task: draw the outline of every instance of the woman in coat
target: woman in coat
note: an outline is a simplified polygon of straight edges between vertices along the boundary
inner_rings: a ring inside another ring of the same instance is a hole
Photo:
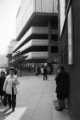
[[[17,86],[19,83],[17,79],[17,75],[15,75],[15,70],[12,66],[9,71],[9,74],[6,78],[5,82],[4,83],[3,90],[6,92],[8,101],[9,108],[12,108],[12,111],[14,111],[16,106],[16,98],[17,90]]]

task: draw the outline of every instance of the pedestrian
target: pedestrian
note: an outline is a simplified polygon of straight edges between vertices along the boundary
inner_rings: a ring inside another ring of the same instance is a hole
[[[43,78],[44,74],[43,76],[44,72],[44,66],[42,65],[40,71],[41,71],[42,79],[44,80]]]
[[[6,92],[8,101],[9,108],[12,108],[12,111],[14,111],[16,106],[16,98],[17,90],[17,86],[19,83],[17,77],[17,75],[15,75],[15,70],[12,66],[9,70],[9,74],[6,78],[6,79],[4,83],[3,90]]]
[[[37,66],[36,73],[36,75],[39,75],[41,71],[40,70],[40,66]]]
[[[43,68],[43,80],[47,80],[47,67],[45,65]]]
[[[65,102],[66,98],[69,103],[69,99],[70,87],[70,77],[68,71],[67,73],[62,65],[58,71],[58,73],[55,79],[56,81],[56,89],[57,97],[59,105],[56,109],[60,111],[63,111],[61,110],[65,109],[66,105]]]
[[[5,79],[5,72],[3,71],[1,71],[0,80],[0,90],[1,102],[3,101],[4,94],[3,87]]]

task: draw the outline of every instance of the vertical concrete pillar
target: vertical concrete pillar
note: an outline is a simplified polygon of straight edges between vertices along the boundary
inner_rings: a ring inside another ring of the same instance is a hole
[[[48,61],[51,62],[51,39],[52,35],[51,26],[51,22],[49,20],[48,25]]]

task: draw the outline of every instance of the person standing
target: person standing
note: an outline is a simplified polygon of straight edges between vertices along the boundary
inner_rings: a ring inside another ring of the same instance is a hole
[[[55,109],[61,111],[65,108],[66,104],[65,106],[65,100],[66,98],[69,103],[70,86],[70,77],[68,73],[69,72],[66,72],[63,66],[61,66],[55,79],[56,81],[56,89],[57,97],[59,104],[59,106]]]
[[[43,68],[43,80],[47,80],[47,67],[45,65]]]
[[[17,86],[19,83],[17,77],[17,75],[15,75],[15,70],[12,66],[9,70],[9,74],[6,78],[6,79],[4,83],[3,90],[6,92],[8,101],[9,108],[12,108],[12,111],[14,111],[16,106],[16,98],[17,90]]]

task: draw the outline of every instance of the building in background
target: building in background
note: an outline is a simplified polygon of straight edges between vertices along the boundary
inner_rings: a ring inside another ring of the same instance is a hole
[[[17,22],[16,27],[17,34],[16,32],[16,41],[18,41],[18,42],[14,48],[12,56],[13,56],[13,61],[14,66],[19,65],[18,68],[20,67],[20,68],[28,66],[28,63],[32,64],[33,63],[42,63],[46,62],[53,63],[60,63],[61,61],[61,50],[60,43],[58,40],[58,0],[22,0],[21,4],[18,11],[16,18]],[[18,63],[20,64],[17,64]]]
[[[11,40],[8,47],[8,51],[7,55],[8,61],[8,67],[12,65],[13,61],[12,60],[12,55],[14,48],[17,43],[17,41],[15,40]]]
[[[80,120],[80,91],[79,93],[80,89],[80,11],[79,13],[80,9],[80,0],[59,0],[59,7],[60,15],[59,13],[60,23],[60,29],[59,36],[61,41],[63,41],[63,52],[64,50],[63,54],[62,59],[63,57],[63,64],[71,69],[69,69],[70,71],[70,81],[71,79],[70,84],[71,82],[70,89],[70,101],[71,103],[70,108],[72,120]]]

